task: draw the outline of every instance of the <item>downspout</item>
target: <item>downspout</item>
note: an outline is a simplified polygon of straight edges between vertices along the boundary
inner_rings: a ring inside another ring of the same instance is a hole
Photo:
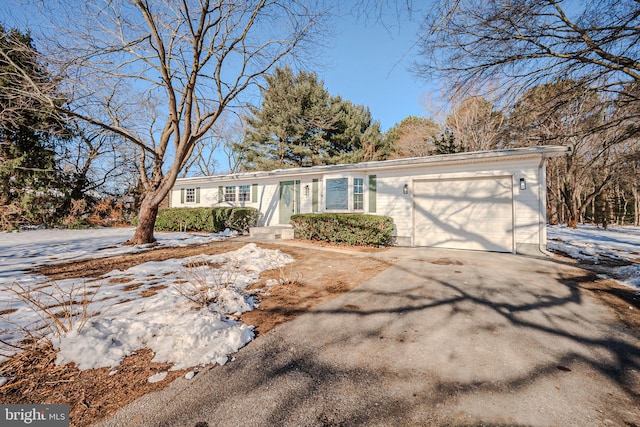
[[[546,191],[546,158],[543,153],[538,167],[539,179],[539,221],[539,251],[549,259],[553,254],[547,250],[546,243],[546,224],[547,220],[546,215],[546,200],[547,196]]]

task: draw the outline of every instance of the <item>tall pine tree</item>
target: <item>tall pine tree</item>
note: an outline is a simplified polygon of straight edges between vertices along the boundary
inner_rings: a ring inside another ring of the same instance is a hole
[[[271,170],[279,168],[309,166],[383,159],[386,155],[378,122],[373,121],[369,109],[330,95],[316,74],[302,71],[296,74],[292,68],[276,68],[275,73],[266,77],[266,88],[262,90],[262,104],[260,108],[253,108],[247,120],[248,129],[243,142],[234,146],[240,157],[243,170]]]

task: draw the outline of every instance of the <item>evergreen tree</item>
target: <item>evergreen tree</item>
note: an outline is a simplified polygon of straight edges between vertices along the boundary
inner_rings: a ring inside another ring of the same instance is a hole
[[[330,146],[328,154],[327,164],[356,163],[365,161],[382,160],[387,159],[391,151],[390,147],[383,138],[379,122],[373,120],[369,109],[365,106],[353,104],[350,100],[343,100],[340,96],[332,97],[333,115],[335,119],[335,124],[333,128],[326,131]]]
[[[276,69],[274,74],[266,77],[267,86],[262,91],[262,108],[252,108],[251,116],[247,118],[247,131],[243,142],[234,146],[242,161],[242,168],[246,170],[271,170],[279,168],[308,166],[376,160],[384,156],[384,146],[378,123],[373,121],[369,109],[330,95],[316,74],[302,71],[296,74],[289,67]]]
[[[37,54],[29,34],[13,30],[6,30],[0,25],[0,228],[12,228],[24,223],[51,225],[70,204],[65,189],[68,179],[57,165],[55,151],[56,142],[69,136],[64,124],[53,115],[49,106],[40,104],[30,96],[20,96],[26,86],[21,72],[28,73],[32,79],[46,85],[51,84],[45,69],[37,62]]]
[[[433,144],[435,148],[434,154],[453,154],[463,152],[465,151],[463,147],[457,142],[453,133],[449,130],[445,128],[445,131],[438,136],[433,138]]]

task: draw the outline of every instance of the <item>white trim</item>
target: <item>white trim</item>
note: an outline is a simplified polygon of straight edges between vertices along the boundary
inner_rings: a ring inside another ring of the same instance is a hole
[[[234,203],[238,202],[238,186],[234,185],[227,185],[223,186],[223,201],[229,203]],[[228,200],[228,196],[233,196],[233,200]],[[233,189],[233,192],[228,192],[227,189]]]
[[[196,187],[188,187],[190,188],[185,188],[185,196],[184,201],[185,205],[188,204],[195,204],[196,202]],[[192,200],[189,200],[190,194],[188,193],[192,192],[191,196]]]
[[[403,170],[415,168],[471,163],[488,162],[500,160],[511,160],[521,158],[543,158],[554,157],[569,153],[571,151],[570,147],[558,146],[543,146],[539,147],[516,148],[499,150],[463,153],[379,161],[365,162],[353,164],[344,164],[282,169],[267,171],[242,173],[201,177],[178,178],[173,188],[181,188],[187,185],[203,184],[235,180],[241,181],[252,180],[269,177],[277,177],[282,180],[289,176],[298,179],[303,176],[315,175],[319,177],[325,174],[336,174],[357,172],[364,175],[378,171],[398,169]]]
[[[322,187],[318,191],[322,194],[321,198],[323,202],[322,206],[319,206],[319,211],[329,213],[364,213],[365,211],[364,207],[366,202],[365,197],[366,192],[365,185],[365,175],[358,174],[354,175],[355,174],[342,173],[344,174],[333,174],[324,176],[319,182],[322,182]],[[336,179],[347,179],[347,209],[327,209],[326,203],[327,197],[327,181]],[[362,179],[363,183],[363,203],[362,201],[363,208],[357,210],[353,208],[353,201],[354,179],[356,178]]]

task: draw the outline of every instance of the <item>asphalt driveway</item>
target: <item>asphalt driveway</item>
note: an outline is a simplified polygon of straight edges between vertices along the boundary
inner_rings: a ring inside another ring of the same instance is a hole
[[[161,392],[149,394],[127,406],[101,426],[203,426],[442,425],[541,425],[545,426],[640,425],[640,339],[617,322],[608,308],[581,292],[575,285],[590,278],[588,272],[550,261],[506,254],[415,248],[393,248],[380,255],[394,261],[394,265],[364,285],[260,337],[239,352],[234,362],[204,369],[193,380],[178,380]]]

